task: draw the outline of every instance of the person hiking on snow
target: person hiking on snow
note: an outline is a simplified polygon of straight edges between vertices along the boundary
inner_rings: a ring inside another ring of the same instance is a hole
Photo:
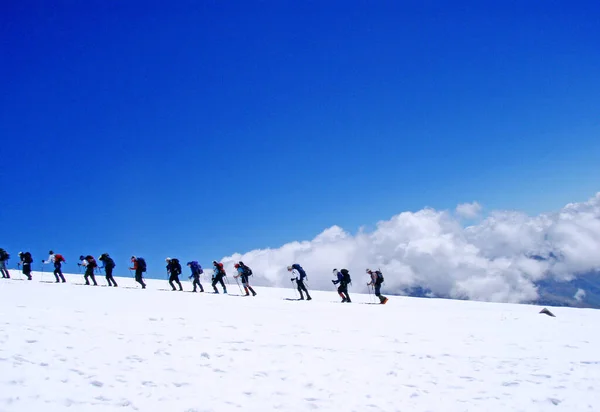
[[[94,273],[94,269],[98,266],[93,256],[89,255],[85,256],[81,255],[80,258],[81,263],[77,264],[85,267],[85,271],[84,275],[85,283],[86,285],[90,285],[88,278],[92,277],[91,278],[94,284],[94,286],[98,286],[97,282],[96,282]]]
[[[56,254],[50,249],[48,258],[46,261],[42,261],[42,264],[54,263],[54,274],[56,281],[55,283],[59,283],[61,280],[64,284],[66,281],[62,272],[62,262],[66,262],[64,258],[61,254]]]
[[[381,304],[385,304],[389,299],[381,294],[381,286],[384,280],[382,273],[378,269],[377,271],[373,271],[369,269],[366,269],[366,273],[370,275],[371,279],[371,282],[367,283],[367,286],[371,286],[374,287],[375,294],[379,299]]]
[[[9,260],[10,256],[4,249],[0,248],[0,273],[2,274],[2,278],[10,279],[10,275],[7,268],[7,261]]]
[[[133,256],[132,255],[131,260],[133,267],[128,268],[135,271],[135,278],[136,282],[140,283],[142,287],[142,289],[146,289],[146,284],[144,283],[142,275],[146,270],[146,263],[144,259],[140,257]]]
[[[167,264],[166,269],[167,267],[167,273],[170,274],[169,281],[170,286],[171,286],[173,291],[177,290],[173,282],[177,283],[180,291],[184,291],[183,290],[179,277],[182,271],[182,268],[177,258],[171,258],[167,257],[166,260]]]
[[[249,284],[249,277],[252,273],[251,269],[242,262],[238,262],[234,266],[237,270],[238,274],[233,277],[237,279],[240,277],[245,291],[245,296],[249,296],[249,290],[253,296],[256,296],[256,292],[253,289]]]
[[[223,293],[227,294],[226,286],[225,285],[223,279],[226,274],[222,263],[218,263],[217,261],[213,261],[213,267],[212,286],[214,290],[214,293],[219,293],[216,287],[217,284],[220,283],[223,289]]]
[[[22,272],[26,277],[27,275],[28,280],[32,280],[31,271],[31,265],[33,261],[32,256],[30,252],[19,252],[18,256],[20,257],[20,261],[22,266]]]
[[[114,260],[110,257],[108,253],[103,253],[98,259],[103,265],[99,268],[105,270],[106,279],[108,283],[108,286],[112,286],[116,287],[118,286],[112,274],[114,267],[116,266]]]
[[[351,304],[351,300],[348,293],[348,285],[350,282],[350,278],[349,273],[347,269],[343,269],[340,271],[334,268],[333,273],[336,277],[337,275],[337,280],[332,280],[332,284],[340,284],[337,290],[339,295],[342,299],[342,303],[346,302]]]
[[[188,278],[193,279],[193,292],[196,292],[196,286],[200,287],[200,292],[204,292],[204,288],[200,282],[200,274],[204,272],[203,271],[201,267],[197,261],[192,261],[187,263],[187,266],[190,267],[191,271],[191,276]]]
[[[297,276],[295,278],[291,278],[291,281],[296,281],[298,290],[300,295],[300,300],[304,300],[303,291],[305,292],[308,300],[312,299],[309,294],[307,289],[304,283],[304,279],[307,277],[306,273],[302,267],[298,264],[293,264],[286,269],[294,274],[294,269],[297,273]]]

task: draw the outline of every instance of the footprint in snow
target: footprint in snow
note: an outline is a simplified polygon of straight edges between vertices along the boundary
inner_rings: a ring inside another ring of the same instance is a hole
[[[207,359],[210,359],[210,357],[208,353],[204,352],[202,352],[200,356]]]
[[[90,384],[97,387],[102,387],[104,386],[103,382],[102,382],[95,380],[93,381],[91,381]]]

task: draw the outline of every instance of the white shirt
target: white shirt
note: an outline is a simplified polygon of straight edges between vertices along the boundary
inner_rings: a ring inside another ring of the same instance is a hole
[[[44,264],[50,263],[54,263],[55,261],[55,256],[56,255],[53,254],[49,255],[49,256],[47,261],[43,261]]]

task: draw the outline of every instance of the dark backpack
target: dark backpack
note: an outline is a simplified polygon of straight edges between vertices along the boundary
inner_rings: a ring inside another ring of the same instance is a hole
[[[174,258],[171,260],[172,268],[173,269],[174,269],[175,274],[179,275],[182,271],[182,269],[178,259]]]
[[[64,262],[65,261],[64,257],[60,254],[55,254],[54,256],[55,260],[55,264],[56,263]]]
[[[23,255],[23,262],[26,263],[31,264],[33,261],[32,257],[30,253],[31,252],[25,252]]]
[[[247,276],[252,276],[253,274],[252,270],[247,266],[244,264],[245,265],[241,265],[243,270],[243,274]]]
[[[108,268],[114,268],[116,265],[113,259],[107,256],[104,256],[105,267]]]
[[[146,263],[144,259],[145,258],[138,257],[136,260],[137,264],[137,268],[142,272],[146,272]]]
[[[347,269],[343,269],[339,272],[341,272],[343,276],[343,282],[347,284],[350,284],[351,282],[351,278],[348,270]]]
[[[85,259],[88,263],[88,267],[93,268],[97,267],[97,262],[96,262],[94,257],[90,255],[89,255],[85,257]]]
[[[380,271],[376,271],[377,278],[376,283],[379,284],[383,283],[384,282],[384,278],[381,272]]]
[[[10,256],[4,249],[0,248],[0,261],[4,261],[9,259],[10,257]]]

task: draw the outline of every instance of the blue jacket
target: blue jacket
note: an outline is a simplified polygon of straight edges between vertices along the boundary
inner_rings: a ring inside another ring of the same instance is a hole
[[[337,284],[343,282],[343,278],[344,278],[343,274],[339,271],[337,271],[337,280],[333,281],[334,284]]]
[[[302,267],[298,264],[293,264],[292,267],[294,269],[299,273],[299,280],[302,280],[307,276],[306,273]]]

